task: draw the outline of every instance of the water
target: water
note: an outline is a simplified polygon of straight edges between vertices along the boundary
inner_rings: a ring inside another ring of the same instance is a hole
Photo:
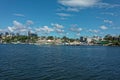
[[[1,44],[0,47],[0,80],[120,80],[120,47],[112,47],[94,46],[46,46],[26,45],[17,45],[5,44],[7,45]]]

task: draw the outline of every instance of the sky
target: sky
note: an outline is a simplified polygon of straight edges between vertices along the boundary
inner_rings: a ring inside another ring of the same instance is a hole
[[[34,33],[36,33],[40,36],[44,36],[42,35],[49,36],[56,36],[60,37],[65,36],[71,37],[71,38],[83,36],[104,36],[107,34],[115,35],[119,35],[120,33],[120,1],[118,0],[0,0],[0,33],[8,32],[13,33],[27,34],[28,31],[30,31]]]

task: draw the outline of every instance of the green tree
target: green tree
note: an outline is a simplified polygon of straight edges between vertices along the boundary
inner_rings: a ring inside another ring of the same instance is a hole
[[[49,36],[48,35],[47,40],[54,40],[54,37],[53,36]]]

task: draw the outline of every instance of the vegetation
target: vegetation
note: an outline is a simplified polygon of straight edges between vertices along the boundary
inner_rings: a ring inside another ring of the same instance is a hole
[[[105,36],[104,39],[105,40],[106,40],[108,45],[115,45],[120,46],[120,34],[118,37],[112,36],[109,34]]]
[[[25,43],[30,43],[28,42],[32,43],[35,43],[38,38],[39,37],[33,37],[35,36],[31,37],[23,35],[20,36],[13,36],[5,37],[3,40],[3,42],[8,43],[16,42]]]
[[[48,35],[47,40],[54,40],[54,37],[53,36],[49,36]]]

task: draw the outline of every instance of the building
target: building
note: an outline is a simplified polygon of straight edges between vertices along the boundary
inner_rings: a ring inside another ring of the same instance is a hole
[[[37,34],[35,33],[31,33],[29,30],[28,32],[28,36],[31,37],[37,37]]]
[[[2,39],[3,33],[0,33],[0,43],[2,43]]]
[[[91,43],[93,39],[91,37],[87,37],[87,43]]]
[[[116,41],[120,41],[120,37],[116,37],[118,36],[112,38],[114,39],[112,40]]]
[[[10,36],[9,32],[5,32],[5,37],[9,37]]]
[[[84,42],[84,37],[82,37],[84,36],[80,37],[80,42]]]
[[[80,42],[87,42],[87,38],[82,36],[81,38],[80,36]]]

